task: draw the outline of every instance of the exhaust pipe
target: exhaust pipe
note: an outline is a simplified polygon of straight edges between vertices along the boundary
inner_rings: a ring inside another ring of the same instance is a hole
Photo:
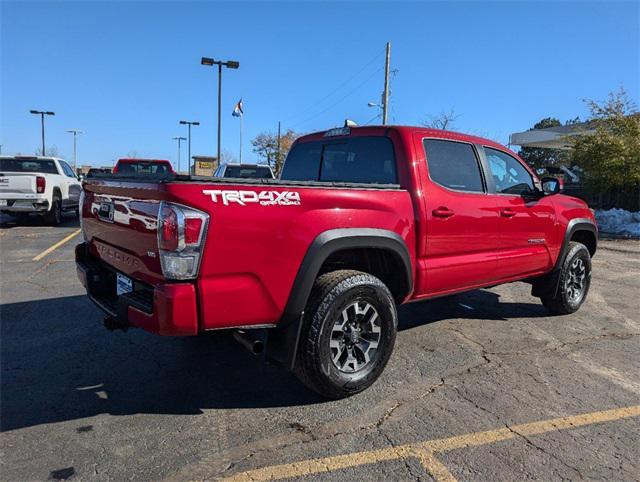
[[[257,355],[261,354],[264,350],[264,342],[248,332],[243,330],[237,330],[233,332],[234,339],[242,345],[253,354]]]

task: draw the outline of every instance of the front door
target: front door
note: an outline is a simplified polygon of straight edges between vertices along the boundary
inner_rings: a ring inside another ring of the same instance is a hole
[[[421,138],[419,148],[425,150],[427,175],[423,181],[426,209],[426,257],[422,259],[419,271],[418,296],[433,296],[484,285],[495,279],[499,244],[498,227],[499,220],[494,197],[489,195],[480,166],[477,148],[469,143],[449,140]]]
[[[518,159],[501,150],[484,147],[484,152],[490,172],[490,189],[494,192],[492,196],[497,204],[499,216],[500,248],[498,255],[497,273],[500,279],[517,278],[545,271],[551,268],[552,259],[550,248],[553,244],[556,233],[555,224],[555,211],[550,197],[542,197],[535,194],[534,181],[531,174]]]

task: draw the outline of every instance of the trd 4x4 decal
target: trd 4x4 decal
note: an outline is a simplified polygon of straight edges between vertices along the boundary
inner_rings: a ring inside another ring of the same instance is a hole
[[[220,199],[225,206],[231,203],[236,203],[244,206],[248,203],[258,203],[263,206],[280,205],[300,205],[301,203],[299,192],[281,191],[283,192],[273,191],[258,191],[260,192],[245,190],[203,190],[203,194],[211,196],[212,201],[217,203]]]

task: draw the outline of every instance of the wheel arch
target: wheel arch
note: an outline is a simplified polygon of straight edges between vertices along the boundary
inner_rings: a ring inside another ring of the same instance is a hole
[[[301,318],[317,277],[321,274],[337,269],[355,269],[367,272],[378,277],[387,284],[397,303],[401,302],[413,291],[413,268],[408,248],[401,236],[390,230],[367,228],[339,228],[323,232],[316,237],[309,247],[300,265],[285,309],[277,327],[269,331],[267,350],[267,359],[293,370],[295,361],[301,325]],[[384,270],[385,262],[390,262],[391,270]]]
[[[595,224],[591,219],[585,218],[576,218],[569,221],[565,233],[561,249],[555,264],[554,270],[558,270],[560,268],[568,250],[571,241],[575,241],[580,242],[586,246],[592,256],[594,255],[597,249],[598,230]]]
[[[591,218],[575,218],[570,220],[565,231],[562,245],[552,271],[532,281],[532,296],[540,297],[545,296],[555,296],[558,289],[560,278],[560,271],[572,241],[580,242],[586,246],[591,256],[595,254],[597,247],[598,232],[597,227]]]

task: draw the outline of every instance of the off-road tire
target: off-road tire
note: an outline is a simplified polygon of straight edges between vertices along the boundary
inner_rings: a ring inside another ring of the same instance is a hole
[[[56,226],[60,224],[62,217],[62,204],[60,196],[58,194],[54,194],[52,200],[52,205],[49,211],[45,214],[44,218],[46,223],[53,226]]]
[[[571,241],[569,247],[560,269],[559,281],[555,293],[552,289],[549,294],[541,297],[541,301],[551,314],[558,315],[570,314],[576,312],[586,299],[590,285],[591,277],[591,256],[586,246],[580,243]],[[576,299],[571,297],[569,291],[568,286],[572,281],[572,270],[575,265],[574,263],[583,264],[585,273],[580,296]]]
[[[339,270],[324,274],[317,278],[305,309],[296,362],[294,371],[300,380],[309,388],[324,397],[332,399],[342,398],[361,392],[373,384],[383,371],[393,350],[397,329],[397,314],[394,300],[389,290],[381,280],[367,273],[353,270]],[[360,307],[371,306],[377,313],[376,322],[379,326],[379,335],[378,347],[362,368],[350,373],[343,372],[335,365],[329,344],[338,318],[342,319],[343,312],[355,303]]]

